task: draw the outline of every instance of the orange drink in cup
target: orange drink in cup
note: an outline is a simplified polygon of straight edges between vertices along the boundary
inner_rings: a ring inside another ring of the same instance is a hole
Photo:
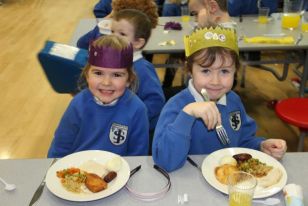
[[[266,24],[268,22],[269,8],[267,7],[260,7],[259,9],[258,18],[258,22],[262,24]]]
[[[284,13],[282,16],[282,28],[288,29],[292,30],[298,27],[299,26],[300,18],[300,14],[298,13]]]
[[[252,175],[248,173],[240,171],[236,172],[234,172],[230,175],[228,177],[228,184],[229,202],[229,206],[252,206],[252,201],[254,193],[257,183],[257,179]]]
[[[302,16],[301,28],[303,32],[308,32],[308,12],[305,12]]]
[[[282,28],[293,30],[299,26],[300,21],[301,17],[300,14],[302,10],[303,6],[303,0],[284,0],[283,8],[283,12],[281,22]]]
[[[182,22],[189,22],[190,20],[190,15],[188,7],[189,6],[183,5],[181,7],[181,16]]]

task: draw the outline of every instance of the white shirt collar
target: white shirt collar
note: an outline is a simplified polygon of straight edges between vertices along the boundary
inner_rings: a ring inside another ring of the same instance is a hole
[[[200,102],[204,101],[203,97],[202,96],[195,88],[193,84],[193,79],[190,79],[188,85],[188,89],[194,98],[196,102]],[[227,104],[226,96],[225,94],[217,101],[217,105],[218,104],[226,106]]]
[[[108,104],[103,103],[100,99],[94,96],[94,99],[95,103],[101,106],[112,106],[116,104],[118,100],[118,99],[113,100],[111,103],[106,103]]]
[[[234,21],[228,21],[230,22],[225,22],[219,23],[219,27],[220,26],[224,28],[228,28],[232,29],[237,30],[237,23]]]
[[[142,58],[143,57],[142,52],[143,51],[134,51],[133,56],[133,62],[134,62]]]

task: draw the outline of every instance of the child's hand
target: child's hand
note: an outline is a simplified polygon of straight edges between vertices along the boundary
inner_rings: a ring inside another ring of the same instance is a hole
[[[279,159],[283,159],[282,158],[285,153],[287,149],[287,146],[285,140],[279,139],[267,139],[261,143],[261,151],[270,155],[279,160]]]
[[[221,116],[219,111],[217,107],[215,102],[211,101],[207,102],[197,102],[191,103],[187,105],[183,108],[183,111],[190,115],[195,117],[197,118],[201,118],[209,130],[214,129],[217,124],[221,124]]]

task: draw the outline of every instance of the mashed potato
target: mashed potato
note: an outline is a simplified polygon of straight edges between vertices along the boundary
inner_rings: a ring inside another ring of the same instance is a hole
[[[121,169],[122,165],[122,161],[121,157],[117,156],[113,158],[108,161],[107,161],[106,165],[106,169],[109,171],[113,171],[117,172]]]
[[[230,165],[237,166],[237,161],[231,156],[223,156],[225,157],[221,158],[220,163],[220,165],[229,164]]]

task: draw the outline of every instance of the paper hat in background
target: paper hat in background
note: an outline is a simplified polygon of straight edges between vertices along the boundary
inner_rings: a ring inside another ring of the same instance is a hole
[[[213,47],[223,47],[228,48],[234,51],[238,54],[239,54],[239,52],[236,31],[233,29],[228,28],[224,28],[217,26],[219,27],[212,28],[212,27],[208,28],[198,29],[193,32],[189,35],[184,36],[185,55],[188,57],[194,53],[202,49]]]

